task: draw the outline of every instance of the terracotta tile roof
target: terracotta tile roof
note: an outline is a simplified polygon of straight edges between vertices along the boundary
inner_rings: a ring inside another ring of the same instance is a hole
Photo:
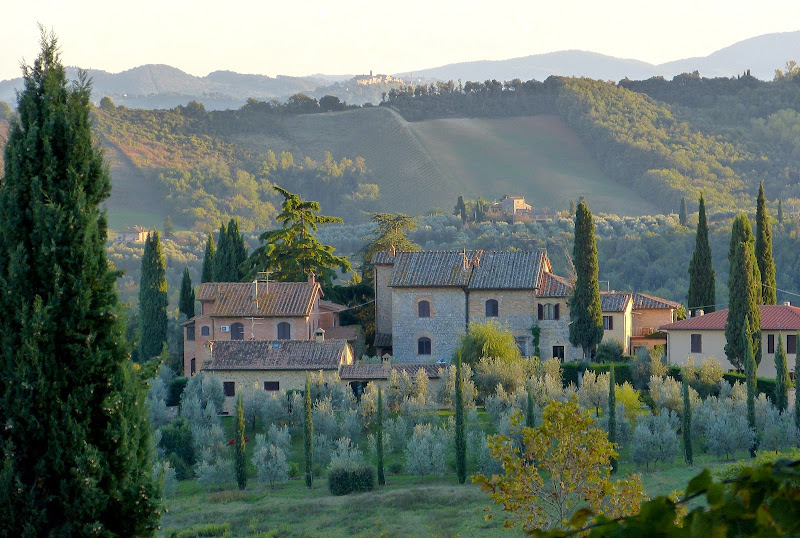
[[[322,310],[329,312],[340,312],[348,309],[347,305],[343,305],[329,301],[323,300],[319,300],[319,307],[322,314]]]
[[[210,343],[212,347],[212,359],[209,364],[203,366],[206,370],[336,370],[346,358],[346,348],[348,344],[342,340],[327,340],[318,343],[314,340],[282,340],[252,341],[245,340],[241,341],[214,341]]]
[[[759,307],[761,312],[761,330],[774,330],[795,331],[800,330],[800,308],[786,305],[763,305]],[[662,326],[658,329],[667,331],[674,330],[724,330],[727,319],[728,309],[724,309],[701,316],[697,316]]]
[[[635,309],[676,309],[680,306],[680,303],[654,296],[642,293],[634,292],[633,297],[634,302],[633,307]]]
[[[601,292],[601,310],[604,312],[621,312],[625,311],[628,303],[632,298],[632,294],[628,292],[620,292],[612,291],[610,292]]]
[[[468,286],[471,274],[471,262],[480,251],[449,251],[422,251],[418,252],[398,252],[395,258],[392,280],[389,286],[398,287],[464,287]],[[468,262],[465,267],[465,254]]]
[[[542,297],[569,297],[572,293],[572,284],[567,278],[559,276],[549,272],[543,272],[539,281],[539,286],[537,292],[537,296]]]
[[[257,303],[252,300],[251,295],[253,288],[253,283],[225,282],[227,283],[204,283],[200,285],[197,295],[198,301],[215,303],[212,316],[258,316],[299,317],[306,316],[311,313],[316,295],[320,290],[319,284],[314,282],[258,282],[258,299]]]
[[[543,260],[546,256],[544,249],[532,251],[487,251],[479,254],[477,266],[473,268],[469,285],[470,289],[532,289],[537,287]]]
[[[348,326],[340,326],[323,328],[326,339],[354,341],[358,339],[362,332],[360,325],[350,325]]]
[[[381,347],[383,348],[388,347],[392,347],[393,343],[392,342],[392,333],[376,333],[374,344],[375,347]]]
[[[340,372],[340,379],[345,380],[388,380],[390,369],[380,364],[355,364],[343,366]],[[417,374],[418,370],[423,369],[429,379],[439,379],[439,371],[440,365],[427,363],[406,363],[402,364],[394,364],[390,366],[391,370],[397,371],[399,375],[404,371],[412,378]]]

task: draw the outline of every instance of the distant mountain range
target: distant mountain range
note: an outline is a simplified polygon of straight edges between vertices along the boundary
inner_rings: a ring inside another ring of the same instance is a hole
[[[800,31],[763,35],[738,42],[704,57],[683,59],[658,65],[578,50],[562,51],[497,61],[472,61],[413,71],[414,81],[457,80],[468,81],[528,79],[543,80],[552,75],[581,76],[602,80],[645,79],[654,76],[672,77],[680,73],[698,71],[705,77],[731,77],[749,70],[753,76],[765,80],[773,79],[775,70],[784,66],[788,60],[800,60]],[[376,102],[385,88],[375,88],[371,91],[355,84],[351,75],[332,75],[316,74],[305,77],[251,75],[224,71],[215,71],[204,77],[197,77],[166,65],[145,65],[115,74],[100,70],[88,70],[93,80],[93,95],[96,101],[107,95],[118,105],[139,108],[171,108],[195,99],[210,109],[238,108],[250,97],[262,100],[276,99],[283,100],[296,92],[304,92],[317,97],[331,93],[351,103]],[[0,81],[0,100],[15,104],[15,90],[21,89],[21,78]],[[74,79],[76,68],[70,68],[68,75]],[[408,76],[408,72],[398,74]]]

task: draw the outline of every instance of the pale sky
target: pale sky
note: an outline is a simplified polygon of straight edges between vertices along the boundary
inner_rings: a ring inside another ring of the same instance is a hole
[[[136,0],[126,2],[89,0],[57,1],[30,0],[7,3],[0,11],[0,80],[19,77],[21,60],[32,61],[38,52],[38,23],[56,31],[61,46],[63,64],[119,72],[144,64],[167,64],[199,77],[219,69],[269,75],[349,74],[368,73],[400,73],[470,60],[496,60],[569,49],[578,49],[655,63],[706,55],[741,40],[768,33],[800,30],[800,1],[675,0],[581,0],[515,1],[435,0],[310,2],[303,0],[276,1]]]

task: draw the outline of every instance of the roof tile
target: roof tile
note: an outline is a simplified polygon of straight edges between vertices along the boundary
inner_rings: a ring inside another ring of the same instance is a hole
[[[800,330],[800,308],[787,305],[759,305],[761,313],[761,330],[778,330],[795,331]],[[728,309],[724,309],[715,312],[690,318],[669,324],[661,326],[659,330],[724,330],[727,319]]]
[[[209,343],[212,347],[212,360],[203,368],[209,370],[326,370],[337,369],[346,358],[346,350],[347,342],[343,340],[326,340],[320,343],[313,340],[282,340],[252,341],[245,340],[241,341],[213,341]]]
[[[345,380],[385,380],[389,378],[390,369],[380,364],[355,364],[343,366],[340,372],[340,379]],[[429,379],[438,379],[440,365],[427,363],[405,363],[403,364],[394,364],[390,366],[391,370],[396,371],[400,374],[405,371],[412,379],[420,369],[424,370]]]
[[[289,316],[300,317],[309,315],[312,310],[319,284],[314,282],[259,282],[257,288],[257,301],[252,300],[253,283],[224,282],[220,283],[204,283],[200,285],[197,295],[199,301],[216,303],[211,316],[262,316],[266,317],[275,316],[284,317]]]

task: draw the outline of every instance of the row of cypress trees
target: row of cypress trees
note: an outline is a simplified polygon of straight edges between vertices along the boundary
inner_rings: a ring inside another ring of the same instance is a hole
[[[201,282],[240,282],[245,275],[241,268],[242,264],[248,257],[248,251],[243,236],[239,230],[238,221],[231,219],[226,227],[224,222],[221,226],[218,235],[218,243],[215,243],[213,235],[209,233],[206,244],[201,274]]]

